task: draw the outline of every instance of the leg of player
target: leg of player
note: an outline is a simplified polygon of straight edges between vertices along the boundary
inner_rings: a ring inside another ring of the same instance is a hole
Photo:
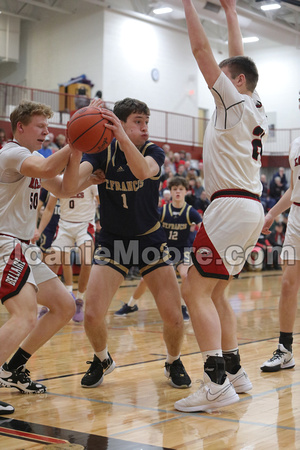
[[[61,251],[56,248],[56,250],[50,247],[50,249],[48,253],[43,253],[43,260],[52,271],[57,275],[62,264],[63,258],[62,260],[63,254]],[[39,311],[38,316],[38,320],[42,317],[48,312],[48,308],[46,306],[42,306]]]
[[[49,253],[45,255],[44,261],[51,270],[56,274],[58,273],[63,261],[63,256],[62,252],[57,248],[59,247],[51,247]]]
[[[77,297],[75,301],[76,307],[76,311],[72,321],[77,322],[82,322],[84,319],[84,298],[91,269],[92,259],[93,257],[94,245],[92,240],[84,243],[79,246],[81,266],[80,268],[80,272],[78,280],[78,288]]]
[[[94,360],[86,362],[91,365],[81,380],[81,387],[92,388],[98,386],[103,382],[103,377],[113,371],[115,367],[115,363],[111,357],[107,349],[107,329],[105,317],[112,299],[115,293],[125,278],[117,271],[107,266],[93,265],[91,271],[86,292],[86,300],[84,320],[85,331],[94,351]]]
[[[32,381],[29,376],[29,371],[25,367],[26,363],[33,353],[34,353],[70,320],[74,313],[75,306],[73,301],[61,282],[56,277],[39,284],[39,290],[37,296],[38,302],[48,307],[49,312],[42,317],[35,325],[8,363],[3,364],[0,374],[0,383],[8,387],[15,387],[22,392],[29,393],[42,393],[46,391],[46,386]],[[24,299],[24,295],[31,295],[35,300],[36,296],[33,286],[27,283],[21,291],[22,304],[28,306]],[[16,330],[22,329],[21,324],[18,328],[16,324],[12,337],[16,334]],[[14,341],[14,349],[21,344]],[[35,303],[34,313],[36,314],[37,307]],[[27,312],[23,315],[26,317]],[[20,311],[23,311],[20,306]]]
[[[219,280],[214,278],[201,277],[201,276],[193,265],[189,270],[188,274],[182,286],[182,295],[188,307],[197,341],[204,360],[204,382],[197,392],[175,403],[175,408],[183,412],[206,411],[210,409],[228,405],[238,401],[239,398],[225,373],[225,363],[222,353],[222,344],[221,325],[218,312],[211,298],[212,293]],[[198,288],[201,284],[201,290]]]
[[[294,367],[295,363],[292,350],[294,323],[295,323],[297,312],[297,295],[300,285],[300,260],[295,260],[291,265],[289,260],[284,262],[280,299],[279,304],[279,321],[280,331],[279,342],[277,350],[273,352],[273,356],[269,360],[265,361],[261,367],[261,370],[265,372],[276,372],[282,369],[290,369]]]
[[[117,311],[115,312],[115,316],[125,316],[138,310],[138,305],[137,307],[136,303],[140,297],[144,294],[147,288],[147,284],[143,278],[141,278],[130,299],[128,303],[124,303],[122,307]]]
[[[5,362],[6,360],[20,344],[35,326],[36,322],[37,303],[35,290],[32,284],[26,283],[19,294],[10,298],[3,303],[10,315],[10,316],[6,323],[0,328],[0,342],[5,342],[5,345],[0,345],[0,362]],[[8,335],[10,339],[6,339]]]
[[[222,350],[225,363],[225,367],[226,373],[236,392],[239,393],[245,393],[252,389],[252,384],[240,363],[240,358],[237,337],[237,325],[236,316],[231,306],[224,293],[231,280],[219,280],[212,293],[212,299],[217,310],[221,322],[222,340]]]
[[[19,294],[5,301],[4,304],[10,316],[6,323],[0,328],[0,341],[6,344],[0,346],[0,364],[4,364],[0,368],[0,377],[6,377],[7,373],[5,369],[7,368],[6,360],[20,344],[23,340],[34,327],[36,323],[36,318],[37,306],[35,288],[27,282]],[[14,413],[14,407],[8,403],[0,401],[0,415],[6,415]],[[0,385],[6,385],[6,380],[0,378]],[[12,376],[12,371],[7,374]]]
[[[182,281],[183,282],[187,275],[188,270],[189,266],[183,262],[177,266],[177,270],[179,274]],[[187,322],[190,320],[190,317],[188,313],[187,308],[185,304],[183,299],[181,297],[181,306],[183,318],[184,321]]]
[[[64,251],[63,253],[62,251],[62,268],[63,272],[64,282],[66,288],[71,295],[73,291],[73,273],[71,259],[71,253],[69,250],[68,252]]]
[[[167,349],[167,358],[165,364],[165,376],[170,379],[171,385],[176,388],[187,388],[191,386],[191,381],[180,359],[180,354],[184,333],[184,326],[180,303],[180,293],[178,284],[173,266],[162,266],[145,275],[145,280],[156,302],[160,314],[163,321],[163,333],[164,339]]]

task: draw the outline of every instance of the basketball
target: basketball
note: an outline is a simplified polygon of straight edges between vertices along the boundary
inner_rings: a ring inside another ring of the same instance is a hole
[[[103,118],[99,109],[93,106],[89,106],[77,110],[73,115],[67,125],[67,133],[70,144],[76,149],[84,153],[96,153],[101,152],[107,148],[113,139],[113,132],[109,129],[105,127],[105,124],[109,122],[108,120]]]

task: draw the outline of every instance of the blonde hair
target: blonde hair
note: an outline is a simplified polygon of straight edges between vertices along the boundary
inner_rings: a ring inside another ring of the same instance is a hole
[[[10,115],[10,119],[12,128],[13,135],[15,132],[17,127],[17,123],[20,122],[25,125],[28,125],[34,115],[42,115],[49,119],[53,116],[53,112],[50,106],[44,104],[26,100],[23,100],[12,112]]]

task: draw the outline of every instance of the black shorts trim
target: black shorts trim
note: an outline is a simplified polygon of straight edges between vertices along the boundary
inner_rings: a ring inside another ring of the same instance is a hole
[[[236,197],[252,199],[257,201],[260,202],[259,196],[248,191],[240,189],[223,189],[225,190],[220,190],[215,192],[211,197],[211,202],[216,199],[218,198],[225,197]]]
[[[227,280],[229,279],[229,275],[224,274],[220,274],[205,272],[201,267],[196,258],[195,254],[192,251],[191,256],[192,260],[195,267],[198,272],[199,272],[201,276],[209,278],[221,279],[222,280]]]

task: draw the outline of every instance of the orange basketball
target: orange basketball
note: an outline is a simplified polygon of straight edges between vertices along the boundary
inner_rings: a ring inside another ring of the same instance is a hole
[[[106,149],[109,145],[114,137],[112,131],[104,126],[109,122],[108,120],[103,118],[98,108],[90,106],[77,110],[73,115],[67,125],[67,132],[70,143],[75,148],[85,153],[97,153]]]

